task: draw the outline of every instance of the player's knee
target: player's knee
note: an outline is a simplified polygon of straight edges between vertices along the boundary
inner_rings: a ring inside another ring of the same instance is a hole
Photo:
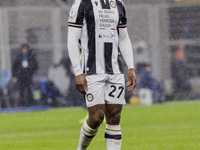
[[[104,112],[100,112],[100,111],[96,113],[92,116],[92,120],[98,124],[100,125],[103,121],[104,117]]]
[[[92,124],[93,128],[98,128],[100,126],[104,119],[104,112],[102,111],[97,111],[97,112],[91,115],[89,115],[89,120],[92,122],[93,126]]]
[[[121,113],[117,113],[115,114],[110,114],[106,115],[106,120],[107,124],[112,125],[118,125],[120,123]]]

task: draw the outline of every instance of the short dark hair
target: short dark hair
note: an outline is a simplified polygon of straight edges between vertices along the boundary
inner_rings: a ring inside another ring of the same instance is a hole
[[[149,63],[145,63],[145,67],[151,67],[151,64]]]
[[[21,48],[27,48],[29,51],[30,46],[28,45],[30,44],[25,43],[21,44]]]

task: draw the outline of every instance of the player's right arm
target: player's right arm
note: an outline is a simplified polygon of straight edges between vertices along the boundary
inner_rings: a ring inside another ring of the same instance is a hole
[[[84,74],[83,73],[81,66],[79,51],[79,41],[81,34],[83,24],[84,14],[83,8],[84,8],[82,0],[76,0],[72,6],[72,7],[70,11],[68,25],[68,49],[69,57],[71,61],[74,71],[76,78],[75,76],[75,81],[76,87],[78,91],[84,94],[86,94],[87,88],[87,81]]]

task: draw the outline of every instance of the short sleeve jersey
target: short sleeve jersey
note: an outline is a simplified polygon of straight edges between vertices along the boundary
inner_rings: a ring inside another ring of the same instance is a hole
[[[71,8],[69,15],[68,26],[77,28],[81,28],[81,35],[80,39],[81,43],[82,59],[82,68],[84,73],[89,75],[90,74],[119,74],[122,72],[120,52],[118,44],[119,28],[126,28],[127,21],[125,8],[123,2],[120,0],[75,0]]]

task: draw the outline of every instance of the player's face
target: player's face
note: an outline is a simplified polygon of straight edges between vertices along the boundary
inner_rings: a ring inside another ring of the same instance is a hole
[[[148,72],[151,72],[151,67],[149,66],[147,66],[146,69]]]
[[[23,54],[28,53],[28,50],[25,46],[24,48],[23,46],[22,51]]]

